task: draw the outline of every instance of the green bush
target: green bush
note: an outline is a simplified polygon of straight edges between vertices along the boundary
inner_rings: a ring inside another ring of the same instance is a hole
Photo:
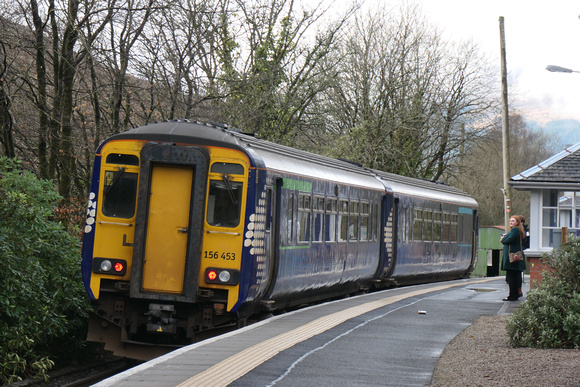
[[[55,363],[74,355],[75,351],[83,346],[87,316],[87,301],[84,295],[80,273],[80,241],[67,232],[61,224],[53,219],[53,213],[60,199],[51,182],[37,179],[32,173],[22,171],[18,162],[2,157],[0,163],[0,379],[3,384],[11,383],[26,377],[44,376]]]
[[[580,348],[580,238],[573,237],[560,249],[556,249],[543,257],[544,262],[550,270],[545,272],[541,283],[528,293],[526,302],[509,317],[506,324],[506,329],[512,346],[521,346],[545,348]]]

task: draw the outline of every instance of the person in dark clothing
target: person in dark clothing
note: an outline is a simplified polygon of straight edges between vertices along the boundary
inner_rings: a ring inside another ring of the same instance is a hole
[[[508,297],[503,299],[505,301],[516,301],[520,296],[518,292],[518,287],[521,286],[521,281],[522,273],[525,269],[525,260],[517,261],[513,263],[509,261],[509,253],[514,253],[522,250],[522,242],[525,236],[523,225],[517,216],[512,216],[509,221],[510,231],[500,240],[503,245],[503,253],[501,269],[506,271],[506,277],[509,287],[509,293]]]

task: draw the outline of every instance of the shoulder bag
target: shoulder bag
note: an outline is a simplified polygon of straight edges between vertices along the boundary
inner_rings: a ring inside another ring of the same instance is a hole
[[[509,259],[510,263],[518,262],[519,261],[523,260],[523,257],[521,235],[519,235],[520,237],[520,251],[513,253],[512,254],[509,250],[511,249],[511,244],[508,248]]]

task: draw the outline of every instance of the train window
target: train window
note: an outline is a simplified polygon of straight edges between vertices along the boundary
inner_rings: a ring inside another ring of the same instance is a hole
[[[336,227],[337,205],[337,199],[327,199],[326,204],[326,213],[325,218],[326,216],[325,240],[329,242],[334,242],[336,239]]]
[[[373,242],[378,240],[378,236],[377,232],[380,224],[381,214],[378,203],[374,203],[373,206],[372,218],[371,218],[373,223],[372,228],[372,238]]]
[[[423,211],[421,210],[415,210],[415,213],[413,225],[413,240],[416,241],[421,241],[423,237],[422,238],[423,218]]]
[[[338,224],[339,230],[338,241],[343,242],[347,240],[348,222],[348,200],[339,200],[339,207]]]
[[[136,155],[122,154],[116,153],[112,153],[106,156],[106,163],[111,164],[129,165],[134,166],[139,166],[139,159]]]
[[[453,242],[457,242],[458,219],[458,214],[456,213],[452,213],[454,214],[450,214],[450,241]]]
[[[266,202],[266,228],[265,226],[266,231],[270,231],[272,221],[271,217],[272,209],[271,210],[272,203],[271,205],[272,199],[272,189],[268,187],[267,191]]]
[[[423,214],[424,215],[423,222],[423,240],[426,241],[432,241],[433,235],[432,230],[432,226],[433,214],[431,210],[425,210]]]
[[[441,242],[441,226],[442,228],[441,222],[441,218],[442,214],[438,211],[434,211],[433,214],[433,240],[437,242]]]
[[[322,197],[314,197],[313,200],[312,211],[313,209],[313,234],[312,238],[313,242],[318,242],[323,241],[324,231],[324,219],[325,199]]]
[[[243,165],[232,163],[217,162],[211,165],[211,173],[217,173],[233,175],[244,175],[244,169]]]
[[[359,207],[359,203],[351,200],[350,204],[349,219],[348,236],[349,240],[358,240],[358,233]]]
[[[298,205],[297,232],[298,242],[309,242],[310,236],[310,228],[311,206],[311,200],[310,196],[302,195],[299,196]]]
[[[129,219],[133,217],[135,212],[138,174],[134,173],[125,172],[125,168],[122,167],[116,171],[105,171],[104,182],[102,211],[105,216]]]
[[[368,241],[370,236],[369,233],[370,228],[369,225],[370,218],[369,217],[370,210],[369,203],[362,202],[360,206],[360,241]]]
[[[206,220],[209,225],[221,227],[235,227],[239,225],[240,221],[240,214],[242,199],[242,191],[243,184],[240,182],[229,181],[227,178],[222,180],[211,180],[210,182]]]
[[[442,241],[447,242],[450,240],[450,214],[448,213],[443,213],[442,234]]]
[[[294,199],[294,195],[293,193],[289,193],[288,201],[287,220],[287,241],[288,245],[291,245],[293,241],[293,211]]]

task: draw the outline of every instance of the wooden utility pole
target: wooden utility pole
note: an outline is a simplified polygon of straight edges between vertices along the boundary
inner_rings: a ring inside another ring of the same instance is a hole
[[[505,227],[506,233],[509,229],[509,221],[511,209],[511,189],[508,183],[510,177],[509,173],[510,169],[509,144],[509,121],[508,98],[508,94],[506,62],[505,34],[504,31],[504,16],[499,16],[500,32],[501,58],[502,102],[502,133],[503,155],[503,179],[504,185],[503,189],[505,216]]]

